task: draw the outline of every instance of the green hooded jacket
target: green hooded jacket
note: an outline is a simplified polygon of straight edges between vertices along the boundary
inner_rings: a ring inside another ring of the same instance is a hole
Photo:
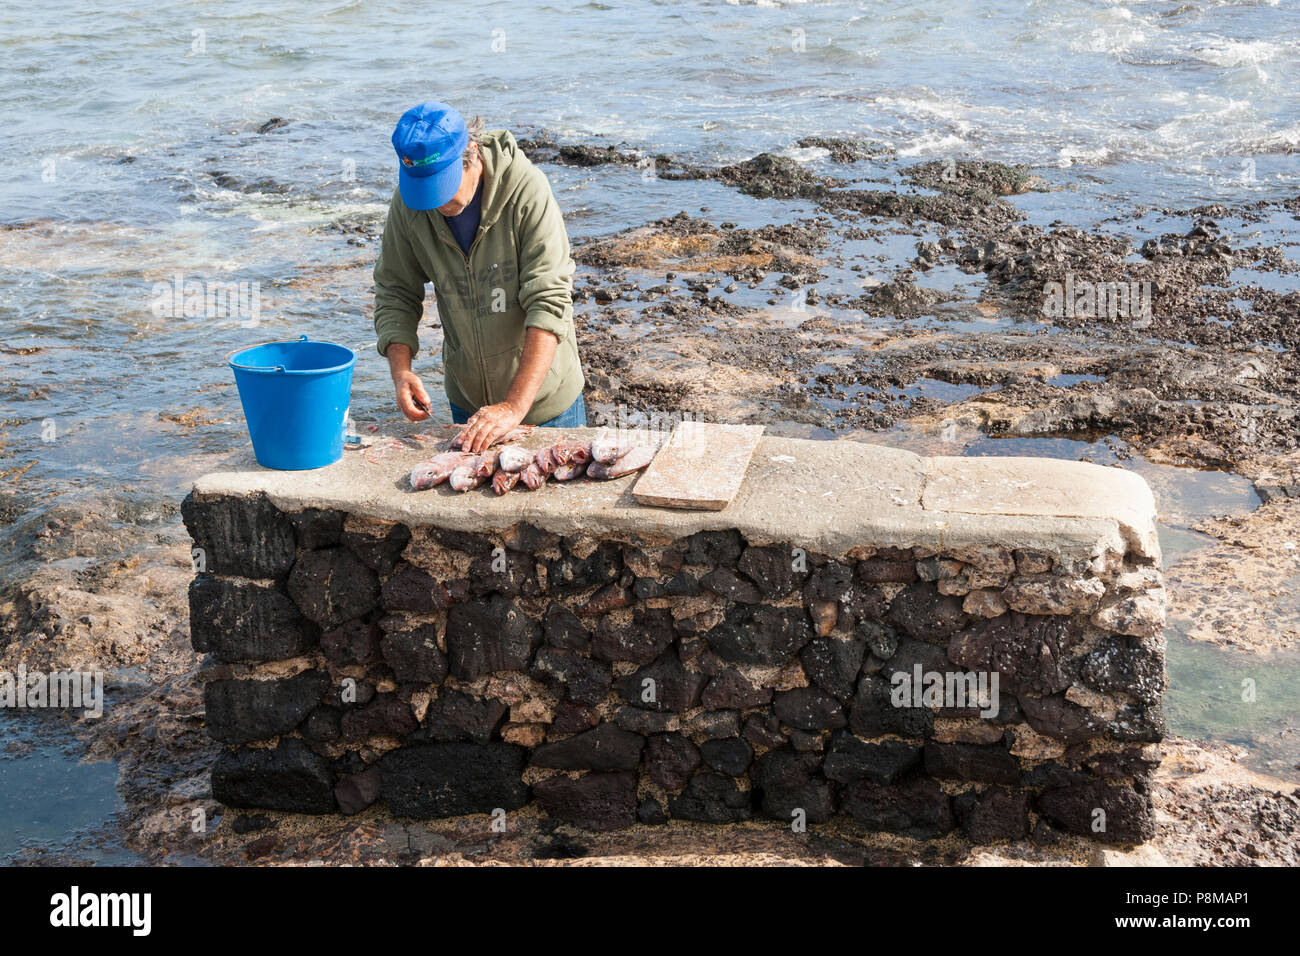
[[[554,360],[523,423],[540,424],[565,412],[581,393],[584,382],[575,339],[572,305],[573,262],[561,212],[543,173],[523,154],[509,130],[488,131],[480,147],[484,176],[480,223],[468,254],[463,253],[440,212],[411,210],[394,191],[374,273],[376,349],[383,355],[392,342],[407,344],[413,355],[418,351],[417,327],[422,315],[426,282],[432,282],[443,333],[444,386],[451,403],[469,411],[504,400],[519,366],[527,328],[537,327],[555,335],[559,341]]]

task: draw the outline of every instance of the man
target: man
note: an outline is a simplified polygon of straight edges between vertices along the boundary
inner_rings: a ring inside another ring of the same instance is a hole
[[[379,257],[374,270],[377,350],[388,358],[399,409],[412,422],[429,418],[430,398],[410,365],[418,350],[417,326],[423,313],[425,284],[432,281],[444,338],[442,350],[444,385],[455,423],[462,424],[465,447],[478,453],[520,423],[567,428],[586,424],[583,381],[573,325],[571,280],[574,269],[562,216],[545,176],[526,158],[508,130],[484,132],[479,118],[469,127],[458,112],[444,103],[428,102],[404,113],[391,138],[399,160],[399,185],[392,198]]]

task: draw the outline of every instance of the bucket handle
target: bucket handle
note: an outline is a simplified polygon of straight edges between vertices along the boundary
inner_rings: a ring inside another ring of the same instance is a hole
[[[285,366],[279,365],[270,367],[264,366],[251,366],[234,363],[232,358],[236,353],[277,343],[273,341],[261,343],[253,346],[243,346],[230,351],[226,355],[226,360],[229,365],[236,368],[259,371],[274,371],[282,373],[286,371]],[[302,342],[310,341],[306,334],[301,334],[297,341]]]

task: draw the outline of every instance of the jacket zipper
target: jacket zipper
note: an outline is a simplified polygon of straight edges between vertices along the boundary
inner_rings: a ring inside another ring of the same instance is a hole
[[[435,225],[434,232],[443,241],[452,246],[461,254],[465,264],[468,290],[471,302],[472,323],[476,352],[480,369],[480,383],[486,400],[484,404],[493,404],[485,363],[483,359],[479,325],[477,318],[477,299],[472,272],[471,261],[472,254],[485,230],[480,227],[477,232],[468,252],[463,251],[455,241],[440,235]]]

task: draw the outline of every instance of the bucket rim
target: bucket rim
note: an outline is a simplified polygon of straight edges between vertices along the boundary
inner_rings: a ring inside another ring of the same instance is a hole
[[[357,353],[348,347],[337,343],[320,340],[311,340],[303,333],[296,339],[265,342],[237,348],[227,353],[226,360],[232,371],[254,374],[315,375],[332,373],[346,370],[354,366],[357,360]],[[236,362],[235,358],[248,351],[270,345],[295,345],[304,343],[326,345],[341,349],[350,356],[347,362],[331,367],[308,369],[287,369],[283,366],[263,366],[243,365]]]

